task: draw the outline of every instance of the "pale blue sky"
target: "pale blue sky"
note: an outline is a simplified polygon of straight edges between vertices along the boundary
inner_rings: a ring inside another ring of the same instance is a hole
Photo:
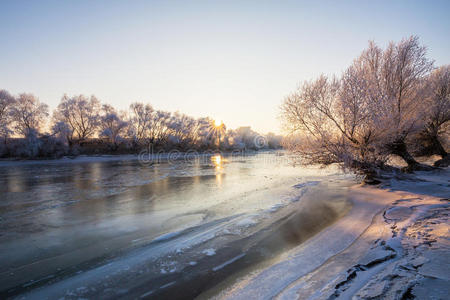
[[[435,60],[437,65],[450,63],[450,1],[60,1],[0,1],[0,87],[13,93],[32,92],[54,109],[63,94],[95,94],[99,99],[124,110],[133,101],[150,102],[155,108],[173,111],[177,110],[197,117],[208,116],[221,119],[231,128],[248,125],[261,132],[279,131],[278,108],[284,96],[294,89],[298,83],[322,73],[333,74],[342,72],[372,39],[383,46],[389,41],[416,34],[429,49],[429,56]]]

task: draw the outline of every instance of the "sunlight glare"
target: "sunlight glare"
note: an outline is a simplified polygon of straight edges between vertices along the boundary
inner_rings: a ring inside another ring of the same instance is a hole
[[[218,169],[222,169],[222,165],[223,161],[221,155],[217,154],[218,155],[214,155],[211,159],[213,163],[217,170]]]

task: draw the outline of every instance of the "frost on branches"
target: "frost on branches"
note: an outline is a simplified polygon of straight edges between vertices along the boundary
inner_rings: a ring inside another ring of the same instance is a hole
[[[317,79],[305,82],[294,92],[286,97],[281,107],[281,114],[284,125],[291,133],[291,137],[285,140],[285,146],[299,155],[303,163],[323,164],[342,163],[345,168],[354,169],[370,174],[385,167],[389,156],[395,155],[406,161],[408,171],[429,168],[418,163],[411,154],[422,144],[411,141],[420,133],[435,141],[432,151],[443,156],[447,154],[439,142],[441,136],[447,133],[449,93],[448,66],[433,71],[433,63],[426,55],[426,48],[420,45],[417,37],[411,37],[396,43],[391,42],[386,49],[382,49],[372,42],[340,77],[329,77],[322,75]]]

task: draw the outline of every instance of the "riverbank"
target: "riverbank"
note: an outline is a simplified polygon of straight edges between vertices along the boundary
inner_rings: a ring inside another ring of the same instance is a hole
[[[241,279],[230,288],[216,295],[217,299],[348,299],[374,299],[378,297],[392,299],[445,299],[450,293],[450,271],[449,267],[450,253],[449,215],[450,211],[449,169],[404,176],[401,180],[394,177],[387,179],[381,187],[354,186],[350,193],[354,205],[352,210],[347,216],[297,248],[289,252],[283,261]]]

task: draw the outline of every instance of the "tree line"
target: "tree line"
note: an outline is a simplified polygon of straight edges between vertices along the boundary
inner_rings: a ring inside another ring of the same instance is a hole
[[[342,163],[344,167],[370,174],[387,167],[391,155],[399,156],[408,165],[407,170],[428,169],[416,161],[414,155],[438,155],[443,158],[437,164],[448,164],[449,127],[450,113],[450,65],[435,67],[433,61],[427,57],[427,50],[415,35],[396,43],[392,42],[384,49],[370,41],[368,46],[340,76],[320,76],[314,80],[304,82],[299,88],[284,99],[281,108],[281,117],[285,127],[290,133],[290,138],[284,141],[285,146],[300,155],[302,162],[323,164]]]
[[[4,90],[0,90],[0,137],[3,141],[0,145],[0,157],[25,157],[29,158],[44,157],[58,157],[66,155],[114,153],[135,153],[143,149],[150,149],[154,151],[160,151],[176,149],[182,151],[193,150],[197,151],[247,149],[256,150],[264,148],[280,148],[281,137],[272,133],[262,136],[248,127],[240,127],[235,130],[227,129],[223,123],[219,123],[208,117],[196,118],[177,112],[173,113],[155,109],[149,104],[138,102],[132,103],[127,111],[120,111],[108,104],[103,104],[94,96],[87,97],[83,95],[68,96],[64,95],[50,117],[48,106],[32,94],[24,93],[15,96]]]

